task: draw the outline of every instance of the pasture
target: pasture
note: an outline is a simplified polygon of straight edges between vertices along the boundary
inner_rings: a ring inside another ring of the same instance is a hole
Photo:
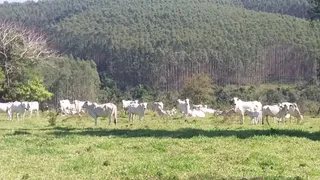
[[[277,125],[270,121],[272,129],[267,125],[250,125],[250,121],[246,118],[244,126],[239,124],[239,117],[234,121],[223,122],[221,117],[209,117],[205,119],[185,118],[170,120],[162,120],[149,111],[143,121],[138,121],[136,116],[134,124],[128,122],[128,116],[123,114],[119,115],[119,124],[109,126],[107,119],[99,118],[98,125],[94,126],[93,117],[73,117],[69,116],[59,117],[55,126],[49,126],[48,117],[42,114],[40,118],[27,118],[23,121],[6,121],[3,115],[0,121],[0,179],[244,179],[320,179],[320,118],[314,118],[306,117],[302,124],[290,123]]]

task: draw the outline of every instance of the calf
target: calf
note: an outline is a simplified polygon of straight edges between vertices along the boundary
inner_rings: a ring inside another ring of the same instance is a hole
[[[243,124],[244,122],[244,115],[246,111],[250,111],[252,112],[257,111],[261,111],[262,107],[262,106],[261,102],[255,101],[243,101],[236,97],[234,97],[232,102],[233,102],[235,106],[234,108],[236,113],[242,114],[241,115],[241,119],[240,124]]]

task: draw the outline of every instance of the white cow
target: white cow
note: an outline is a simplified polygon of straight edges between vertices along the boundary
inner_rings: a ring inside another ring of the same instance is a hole
[[[282,120],[287,114],[289,109],[287,105],[277,104],[279,105],[267,105],[263,106],[262,110],[263,116],[266,116],[266,120],[269,125],[268,119],[268,116],[275,117],[280,119],[281,122]]]
[[[38,117],[39,115],[39,102],[35,101],[31,101],[33,102],[25,102],[23,103],[28,103],[29,104],[29,108],[30,116],[31,117],[33,112],[36,111]]]
[[[76,113],[80,115],[80,113],[84,113],[83,108],[83,104],[84,106],[85,101],[76,100],[74,101]]]
[[[250,111],[257,111],[262,110],[262,106],[261,102],[255,101],[243,101],[236,97],[232,99],[235,106],[234,108],[236,113],[242,114],[240,115],[242,116],[241,119],[240,124],[243,124],[244,122],[244,115],[247,110]]]
[[[137,103],[138,105],[139,101],[137,100],[134,101],[130,100],[122,100],[123,108],[126,109],[127,109],[128,106],[133,103]]]
[[[157,112],[159,115],[160,116],[162,117],[170,115],[165,111],[163,109],[163,103],[162,102],[158,103],[160,102],[155,102],[153,105],[153,110]]]
[[[18,121],[20,116],[20,120],[23,120],[25,115],[26,110],[28,110],[30,106],[29,105],[27,102],[20,102],[16,101],[12,103],[11,108],[11,119],[14,112],[15,113],[16,113],[17,119]]]
[[[192,105],[194,109],[201,110],[199,109],[203,108],[203,105],[199,104],[200,105]]]
[[[207,105],[204,105],[204,107],[200,108],[201,111],[205,113],[211,114],[215,114],[216,110],[212,109],[207,107]]]
[[[8,102],[10,103],[0,103],[0,113],[7,113],[7,120],[10,119],[8,120],[12,120],[11,111],[12,102]]]
[[[170,116],[172,116],[176,114],[177,112],[175,108],[171,109],[173,110],[167,110],[166,113]]]
[[[287,105],[288,108],[289,106],[289,113],[291,115],[287,117],[291,118],[291,116],[292,116],[298,119],[297,123],[298,122],[301,120],[303,120],[303,117],[299,109],[297,104],[295,103],[284,102],[280,104],[283,105]]]
[[[143,120],[145,112],[145,111],[147,108],[147,103],[142,103],[136,104],[138,103],[133,103],[128,106],[129,119],[129,123],[131,118],[133,123],[133,114],[135,114],[139,116],[139,120]]]
[[[154,102],[152,106],[152,108],[156,110],[156,108],[161,108],[163,111],[164,107],[163,102]]]
[[[185,105],[184,109],[186,109],[186,115],[190,117],[205,117],[205,113],[200,110],[196,109],[190,109],[190,106],[189,99],[186,99],[185,102],[184,107]]]
[[[61,114],[61,115],[70,114],[70,111],[71,105],[70,101],[66,99],[67,100],[60,100],[59,102],[59,106],[61,107],[59,107]]]
[[[189,99],[186,99],[185,101],[178,99],[177,101],[178,103],[178,107],[177,105],[178,109],[183,113],[181,114],[187,115],[187,108],[188,106],[190,110]]]
[[[188,116],[193,117],[199,117],[204,118],[205,117],[205,113],[203,111],[195,109],[190,109],[188,112]]]
[[[98,117],[108,117],[109,119],[109,125],[111,124],[112,118],[113,116],[114,120],[114,123],[117,124],[117,107],[115,104],[111,103],[102,104],[92,103],[88,101],[87,101],[83,104],[83,108],[87,109],[88,113],[93,117],[95,121],[95,125],[97,125],[97,121]]]

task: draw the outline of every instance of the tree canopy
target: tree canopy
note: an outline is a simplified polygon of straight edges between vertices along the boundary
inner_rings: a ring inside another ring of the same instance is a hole
[[[83,59],[91,59],[96,63],[99,73],[103,72],[115,82],[118,88],[124,90],[130,87],[144,84],[165,91],[180,91],[184,85],[184,80],[190,77],[194,74],[205,73],[209,74],[214,83],[220,85],[235,84],[239,85],[269,83],[295,83],[301,81],[312,81],[316,76],[317,59],[319,55],[320,24],[315,24],[312,28],[304,17],[308,17],[307,11],[310,7],[308,0],[272,0],[268,1],[232,0],[167,0],[163,1],[125,0],[58,0],[56,1],[43,1],[18,4],[17,3],[0,5],[0,19],[23,22],[27,26],[38,28],[54,40],[49,45],[58,50],[62,54],[72,54],[73,57]]]

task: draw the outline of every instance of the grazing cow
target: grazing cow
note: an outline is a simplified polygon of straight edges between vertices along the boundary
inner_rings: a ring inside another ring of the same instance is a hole
[[[211,114],[215,114],[216,110],[212,109],[207,107],[207,105],[204,105],[204,107],[200,108],[201,111],[205,113]]]
[[[139,120],[143,120],[145,112],[145,111],[147,108],[147,103],[142,103],[136,104],[138,103],[133,103],[128,106],[129,119],[129,123],[131,118],[133,123],[133,114],[137,114],[139,116]]]
[[[24,102],[29,104],[29,106],[30,118],[32,115],[33,111],[36,111],[38,117],[39,115],[39,102],[35,101],[31,102]]]
[[[98,117],[108,117],[109,119],[109,125],[111,124],[112,118],[113,116],[114,120],[114,124],[117,124],[117,106],[114,104],[110,103],[102,104],[92,103],[88,101],[86,101],[83,105],[82,107],[86,109],[87,109],[88,113],[93,117],[95,121],[95,125],[97,125],[97,121]]]
[[[161,108],[163,111],[164,107],[163,102],[154,102],[152,106],[153,107],[151,108],[156,110],[157,108]]]
[[[72,115],[74,115],[78,113],[76,106],[76,104],[73,104],[71,103],[68,109],[67,114]]]
[[[303,120],[303,117],[299,109],[297,104],[295,103],[284,102],[279,104],[283,105],[287,105],[288,108],[289,106],[289,110],[290,118],[290,120],[292,115],[294,117],[297,118],[297,121],[299,124],[300,120]]]
[[[232,99],[235,106],[235,112],[241,114],[242,117],[241,118],[240,124],[243,124],[244,122],[244,115],[247,110],[252,111],[260,111],[262,110],[262,106],[261,102],[255,101],[243,101],[236,97]]]
[[[281,122],[282,120],[287,114],[289,110],[288,106],[286,105],[279,104],[277,105],[267,105],[263,106],[262,110],[263,116],[266,116],[266,120],[269,125],[268,119],[268,116],[275,117],[280,119]]]
[[[201,110],[199,109],[203,108],[203,105],[199,104],[200,105],[192,105],[194,109]]]
[[[60,100],[59,103],[59,107],[60,105],[59,109],[61,113],[61,115],[70,114],[70,112],[71,104],[69,100]]]
[[[204,118],[205,117],[205,113],[203,111],[195,109],[190,109],[188,112],[188,116],[193,117],[199,117]]]
[[[167,110],[166,113],[170,116],[172,116],[176,114],[177,112],[175,108],[171,109],[173,110]]]
[[[17,119],[18,121],[20,116],[20,120],[23,120],[25,115],[26,110],[28,110],[30,106],[29,105],[27,102],[18,102],[16,101],[12,103],[11,108],[11,118],[14,112],[15,113],[16,113]]]
[[[159,115],[160,116],[162,117],[170,115],[165,111],[163,109],[163,103],[161,102],[162,103],[155,102],[153,105],[153,110],[157,112]]]
[[[189,99],[186,99],[185,102],[184,107],[185,105],[184,109],[186,110],[186,115],[192,117],[205,117],[205,113],[200,110],[196,109],[190,109],[190,106]]]
[[[126,109],[127,109],[128,106],[133,103],[139,103],[139,101],[137,100],[133,101],[129,100],[122,100],[123,108]]]
[[[11,102],[9,103],[0,103],[0,113],[7,113],[7,120],[10,119],[8,120],[12,120],[11,112],[11,108],[12,104]]]

